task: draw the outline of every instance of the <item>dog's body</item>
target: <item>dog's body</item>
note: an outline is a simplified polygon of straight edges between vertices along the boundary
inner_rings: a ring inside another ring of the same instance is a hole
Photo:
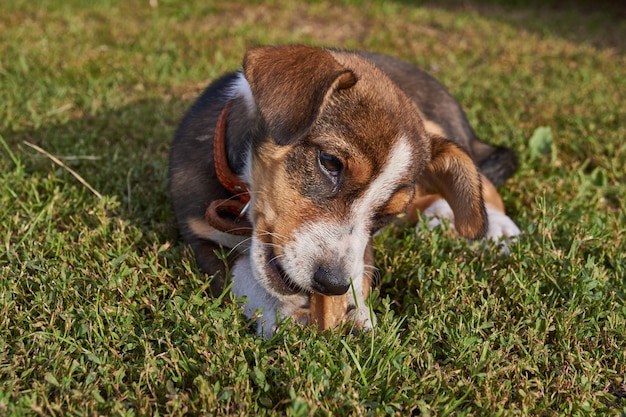
[[[370,235],[405,211],[414,219],[416,211],[450,218],[460,235],[474,240],[485,236],[500,238],[520,233],[504,212],[503,204],[494,186],[502,183],[516,168],[515,154],[504,148],[496,148],[479,141],[457,102],[436,80],[409,64],[378,54],[329,50],[303,46],[261,47],[247,52],[242,71],[228,74],[213,83],[191,108],[178,129],[170,154],[170,189],[182,236],[193,247],[199,267],[208,274],[226,275],[224,263],[215,253],[221,246],[229,249],[234,294],[247,297],[246,314],[250,316],[262,309],[258,332],[271,336],[278,319],[291,317],[306,322],[310,293],[333,295],[348,293],[348,319],[353,319],[358,328],[369,328],[374,324],[365,303],[374,269]],[[237,219],[227,218],[227,228],[212,223],[207,207],[238,198],[239,192],[249,196],[249,208],[243,214],[242,228],[251,227],[250,236],[237,233]],[[214,166],[219,158],[214,143],[223,129],[228,165],[244,185],[229,190]],[[213,290],[218,292],[221,281],[216,278]]]

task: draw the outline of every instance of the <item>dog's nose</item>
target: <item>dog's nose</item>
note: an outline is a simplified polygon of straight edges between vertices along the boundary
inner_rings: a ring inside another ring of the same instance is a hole
[[[313,277],[313,288],[315,291],[325,295],[340,295],[345,294],[348,290],[350,285],[349,281],[343,278],[343,274],[339,274],[326,266],[323,265],[318,268]]]

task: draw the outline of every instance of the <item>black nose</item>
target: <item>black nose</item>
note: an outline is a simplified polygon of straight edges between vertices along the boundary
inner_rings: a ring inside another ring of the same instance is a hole
[[[347,279],[343,278],[343,274],[338,274],[331,269],[325,266],[320,266],[315,273],[313,277],[313,288],[315,291],[325,295],[341,295],[346,293],[349,289],[350,283]]]

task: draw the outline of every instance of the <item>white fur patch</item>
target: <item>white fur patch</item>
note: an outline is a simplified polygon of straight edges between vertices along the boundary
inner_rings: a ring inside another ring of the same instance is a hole
[[[517,239],[516,237],[520,234],[520,230],[510,217],[487,204],[486,208],[488,223],[488,229],[484,238],[491,240],[501,246],[501,253],[508,254],[508,245],[514,243]],[[430,230],[442,224],[444,219],[449,221],[452,227],[454,227],[454,214],[448,202],[444,199],[440,199],[427,208],[422,214]],[[416,230],[419,234],[419,225]]]
[[[200,142],[207,141],[211,139],[213,139],[213,135],[208,135],[208,134],[206,135],[201,135],[197,136],[194,138],[195,140]]]
[[[236,78],[233,82],[227,94],[230,99],[238,97],[242,97],[247,107],[249,116],[251,117],[255,115],[257,109],[256,105],[250,86],[243,73],[239,71]]]
[[[211,240],[224,246],[230,248],[240,247],[241,251],[247,249],[248,245],[242,245],[248,238],[244,236],[229,234],[218,230],[209,225],[204,219],[190,217],[187,219],[187,223],[192,232],[198,237],[209,240]]]
[[[298,294],[278,299],[268,292],[255,277],[250,256],[242,256],[236,261],[232,271],[232,284],[231,291],[235,294],[237,298],[246,298],[244,311],[244,315],[249,318],[254,318],[257,314],[260,314],[257,319],[257,333],[268,339],[274,334],[281,320],[288,318],[304,305],[308,302],[308,296],[302,294]]]
[[[515,237],[520,234],[520,230],[510,217],[496,209],[486,205],[489,222],[489,227],[485,237],[494,240],[499,240],[503,238],[509,241],[514,241]]]
[[[428,225],[429,229],[433,229],[439,225],[443,224],[444,220],[448,220],[453,226],[454,222],[454,214],[450,206],[446,200],[442,198],[436,201],[425,210],[421,215],[428,221]]]
[[[384,205],[391,197],[396,188],[405,177],[412,162],[413,149],[405,137],[400,137],[390,152],[390,157],[381,173],[376,178],[364,194],[352,207],[353,216],[356,218],[354,223],[363,224],[362,219],[369,223],[373,212]]]

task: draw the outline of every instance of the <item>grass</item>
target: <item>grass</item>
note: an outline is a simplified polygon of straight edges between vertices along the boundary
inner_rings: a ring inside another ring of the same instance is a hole
[[[613,10],[576,2],[559,9],[558,3],[481,1],[449,2],[369,1],[260,2],[72,1],[14,1],[0,6],[0,415],[291,415],[626,415],[626,202],[626,106],[626,25]],[[516,149],[521,158],[521,170],[501,190],[510,213],[524,233],[507,258],[476,248],[441,231],[390,229],[377,239],[376,250],[382,282],[374,307],[381,325],[371,334],[347,337],[300,328],[286,329],[270,341],[258,339],[236,303],[207,297],[209,280],[197,271],[191,252],[179,241],[166,189],[167,151],[177,121],[207,83],[226,70],[237,68],[245,50],[254,45],[293,42],[366,49],[397,55],[430,71],[460,99],[481,138]],[[69,171],[73,170],[102,196],[93,193]],[[37,151],[24,142],[35,144],[50,155]]]

